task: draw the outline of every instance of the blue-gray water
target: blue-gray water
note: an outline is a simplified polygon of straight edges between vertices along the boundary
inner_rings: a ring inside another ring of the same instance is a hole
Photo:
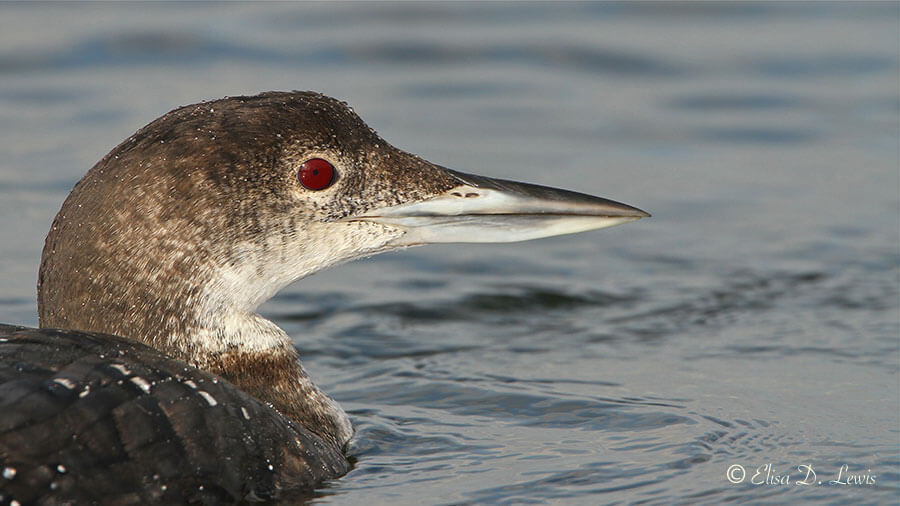
[[[180,104],[273,89],[313,89],[344,99],[387,140],[446,167],[575,189],[627,202],[652,212],[653,218],[608,230],[519,244],[427,247],[376,257],[310,277],[289,287],[261,309],[294,336],[308,370],[351,414],[358,432],[351,447],[357,467],[322,493],[317,503],[331,504],[785,502],[896,503],[900,486],[900,140],[898,3],[521,4],[2,4],[0,13],[0,322],[36,325],[34,286],[44,234],[70,187],[96,160],[139,127]],[[807,485],[799,465],[814,469],[817,483]],[[873,483],[853,485],[847,474],[868,476]]]

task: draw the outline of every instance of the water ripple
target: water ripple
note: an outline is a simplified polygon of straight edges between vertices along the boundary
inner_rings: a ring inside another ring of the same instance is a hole
[[[220,61],[284,64],[289,61],[298,64],[412,64],[449,65],[461,63],[494,65],[501,64],[515,64],[562,68],[573,72],[641,76],[667,77],[685,74],[687,68],[670,60],[658,59],[649,55],[615,49],[562,43],[466,46],[420,41],[380,41],[362,43],[323,43],[311,49],[286,50],[243,43],[237,44],[205,34],[172,30],[121,33],[91,38],[65,47],[31,53],[0,54],[0,72],[7,73],[69,68],[122,67],[166,63],[180,66],[202,64],[207,65]]]

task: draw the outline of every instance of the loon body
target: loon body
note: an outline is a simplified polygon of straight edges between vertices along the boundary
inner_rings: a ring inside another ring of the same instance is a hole
[[[0,325],[0,503],[102,502],[128,504],[278,500],[302,496],[322,482],[345,474],[351,468],[343,452],[353,433],[349,418],[304,372],[288,334],[256,313],[256,308],[290,282],[340,262],[395,249],[438,242],[509,242],[590,230],[632,221],[650,215],[631,206],[584,194],[467,174],[440,167],[387,144],[342,102],[313,92],[273,92],[250,97],[235,97],[178,108],[147,125],[110,152],[78,182],[57,215],[45,243],[38,280],[39,329]]]

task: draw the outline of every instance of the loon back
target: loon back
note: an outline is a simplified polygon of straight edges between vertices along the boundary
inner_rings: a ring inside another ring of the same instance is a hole
[[[50,498],[78,503],[134,504],[198,502],[209,503],[298,498],[325,480],[345,474],[350,466],[340,449],[217,376],[194,368],[133,340],[102,334],[0,325],[0,503],[14,500],[24,505]]]

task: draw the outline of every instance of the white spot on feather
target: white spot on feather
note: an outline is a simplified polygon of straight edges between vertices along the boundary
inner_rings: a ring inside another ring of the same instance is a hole
[[[146,380],[138,376],[133,377],[129,380],[143,391],[148,394],[150,393],[151,385]]]
[[[248,412],[245,407],[243,407],[242,405],[241,410],[243,416],[246,420],[250,420],[250,417]]]
[[[117,370],[124,375],[129,375],[132,373],[131,372],[125,365],[121,364],[111,364],[111,367]]]
[[[212,395],[205,391],[201,390],[197,391],[207,402],[210,406],[215,406],[218,404],[216,400]]]
[[[54,383],[58,384],[69,390],[70,390],[74,389],[75,385],[76,384],[72,381],[66,378],[54,378]]]

